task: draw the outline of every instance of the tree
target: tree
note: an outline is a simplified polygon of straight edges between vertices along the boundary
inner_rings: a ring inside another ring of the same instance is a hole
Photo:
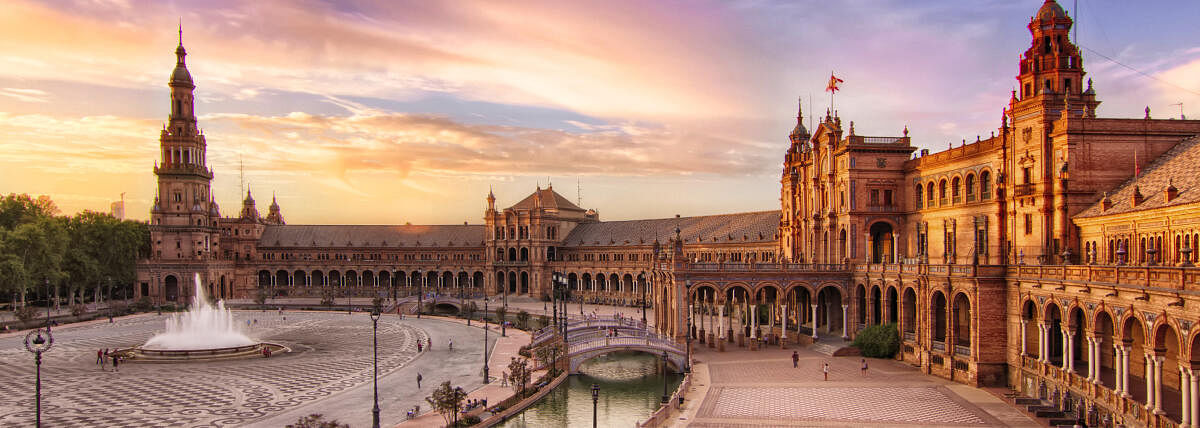
[[[531,374],[527,360],[520,358],[520,359],[513,357],[508,367],[508,379],[509,383],[520,396],[525,396],[526,386],[530,380]]]
[[[892,358],[899,350],[900,340],[896,324],[892,323],[869,326],[860,331],[855,338],[852,345],[860,349],[862,356],[878,358]]]
[[[349,425],[340,423],[336,420],[325,420],[323,414],[315,413],[304,417],[299,418],[296,423],[287,425],[286,428],[349,428]]]
[[[506,307],[500,306],[495,309],[495,313],[497,318],[497,322],[501,324],[505,322],[507,311]]]
[[[528,328],[528,322],[530,318],[530,314],[524,310],[520,310],[516,316],[517,326],[520,329],[524,330]]]
[[[433,409],[443,416],[448,426],[455,426],[457,422],[457,414],[467,396],[467,392],[460,387],[452,387],[449,381],[445,381],[437,388],[426,399]]]
[[[558,368],[555,364],[559,358],[562,358],[562,346],[560,342],[554,341],[550,343],[542,346],[536,350],[535,355],[539,362],[546,367],[550,367],[549,372],[551,377],[557,376]]]

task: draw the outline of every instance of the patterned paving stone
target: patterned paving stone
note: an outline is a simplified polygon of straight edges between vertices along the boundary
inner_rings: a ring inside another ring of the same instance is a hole
[[[150,316],[55,330],[55,347],[45,355],[42,368],[43,420],[50,427],[136,426],[141,427],[207,427],[240,425],[309,403],[371,381],[372,377],[371,328],[364,328],[364,316],[327,313],[305,313],[237,312],[237,320],[251,319],[250,336],[291,346],[295,352],[268,359],[172,364],[123,364],[118,374],[95,365],[96,349],[138,345],[163,328],[163,317]],[[21,347],[22,336],[0,337],[0,408],[0,426],[32,426],[34,415],[34,368],[32,357]],[[379,369],[381,377],[409,362],[416,356],[415,342],[426,338],[425,332],[385,317],[379,322]]]
[[[974,410],[967,408],[940,386],[918,387],[891,387],[883,386],[861,387],[718,387],[711,389],[698,415],[704,418],[756,418],[778,420],[842,421],[851,422],[886,422],[967,426],[989,423]]]

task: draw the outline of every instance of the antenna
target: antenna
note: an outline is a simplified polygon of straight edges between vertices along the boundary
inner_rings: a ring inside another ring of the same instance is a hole
[[[1181,100],[1180,102],[1172,104],[1169,105],[1172,106],[1179,106],[1180,112],[1180,119],[1182,120],[1186,120],[1186,118],[1183,112],[1183,103]]]
[[[577,178],[577,206],[578,206],[582,208],[581,195],[581,180]]]

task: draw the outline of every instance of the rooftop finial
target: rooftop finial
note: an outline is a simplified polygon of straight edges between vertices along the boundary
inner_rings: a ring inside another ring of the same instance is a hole
[[[182,19],[180,16],[179,21],[178,29],[179,39],[179,45],[182,46]]]

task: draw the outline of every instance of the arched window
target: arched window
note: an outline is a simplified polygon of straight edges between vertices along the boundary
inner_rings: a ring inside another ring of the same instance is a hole
[[[939,206],[945,205],[948,203],[947,196],[947,181],[943,178],[939,183]]]
[[[967,174],[965,181],[965,193],[967,202],[974,202],[976,193],[975,188],[975,174]]]
[[[959,177],[954,177],[952,180],[952,202],[958,204],[956,203],[961,203],[961,181]]]
[[[923,186],[918,183],[915,187],[915,209],[922,209],[922,200],[924,195]]]
[[[927,186],[927,207],[933,207],[934,203],[935,186],[933,182],[929,182]]]
[[[980,200],[991,200],[991,185],[990,174],[987,170],[980,173]]]

